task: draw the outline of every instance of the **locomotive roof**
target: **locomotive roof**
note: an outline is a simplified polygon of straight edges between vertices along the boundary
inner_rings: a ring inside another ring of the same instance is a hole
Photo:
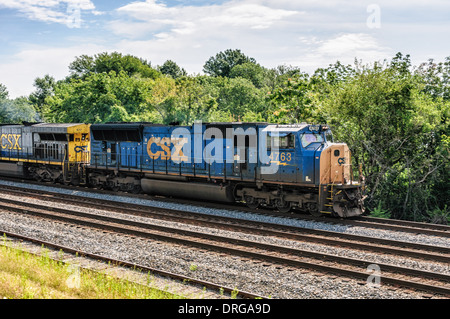
[[[93,129],[135,129],[146,126],[166,126],[166,125],[147,122],[106,122],[108,123],[104,123],[92,124],[91,127]]]
[[[76,126],[80,125],[84,125],[84,123],[37,123],[39,124],[34,124],[31,126],[36,127],[42,127],[49,128],[53,127],[60,128],[64,128]]]
[[[254,125],[266,125],[270,123],[264,122],[206,122],[201,124],[210,125],[219,125],[217,126],[224,125],[249,125],[247,124]]]
[[[66,134],[73,131],[74,129],[78,129],[77,126],[87,126],[86,124],[82,123],[38,123],[40,124],[36,124],[29,126],[31,128],[31,132],[42,133],[47,133]]]
[[[15,127],[19,126],[24,127],[43,128],[67,128],[76,126],[81,125],[86,125],[83,123],[31,123],[25,122],[22,124],[14,124],[4,123],[0,123],[0,126],[15,126]]]
[[[297,132],[309,126],[309,124],[304,123],[300,123],[298,124],[277,124],[269,125],[262,131],[279,132]]]

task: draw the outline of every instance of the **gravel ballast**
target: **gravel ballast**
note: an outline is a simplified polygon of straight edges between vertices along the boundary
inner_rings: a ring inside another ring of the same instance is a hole
[[[396,289],[383,284],[377,287],[369,286],[364,282],[330,275],[316,274],[306,270],[275,266],[217,253],[146,239],[140,239],[87,228],[71,226],[61,223],[4,212],[0,213],[0,230],[16,233],[93,253],[185,275],[231,287],[275,298],[325,298],[329,299],[362,298],[390,299],[411,298],[430,298],[427,294]],[[256,219],[267,222],[287,224],[293,226],[311,228],[405,241],[449,247],[450,243],[448,239],[432,236],[418,235],[360,227],[355,227],[250,214],[245,212],[223,210],[151,200],[145,200],[121,196],[97,194],[35,185],[26,185],[29,187],[110,200],[115,200],[143,205],[181,209],[224,216],[249,219]],[[388,255],[380,255],[368,252],[332,247],[310,243],[302,243],[263,236],[252,235],[182,224],[139,217],[128,217],[132,219],[197,231],[214,233],[247,240],[276,244],[297,248],[377,262],[404,266],[417,269],[450,274],[449,266],[436,262],[432,263]],[[98,213],[104,215],[123,215],[79,207],[79,210]],[[75,210],[72,206],[52,203],[52,206],[64,207]],[[17,183],[1,181],[0,184],[17,185]],[[40,202],[33,199],[26,199],[30,202]],[[5,198],[15,196],[1,195]],[[368,278],[372,272],[367,271]]]

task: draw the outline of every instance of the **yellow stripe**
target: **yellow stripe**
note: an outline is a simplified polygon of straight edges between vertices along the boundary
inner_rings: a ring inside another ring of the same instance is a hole
[[[42,164],[58,165],[62,165],[62,163],[61,162],[43,161],[34,160],[24,159],[13,158],[5,157],[0,157],[0,160],[8,161],[21,162],[37,163]]]

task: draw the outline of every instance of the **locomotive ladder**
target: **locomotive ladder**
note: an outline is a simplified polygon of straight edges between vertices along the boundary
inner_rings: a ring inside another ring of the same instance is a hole
[[[87,180],[86,170],[86,166],[87,152],[82,152],[79,161],[77,157],[73,162],[68,160],[64,161],[63,170],[63,178],[65,183],[69,183],[73,182],[77,183],[86,184]]]
[[[325,207],[332,207],[333,191],[333,184],[328,184],[327,182],[326,190],[327,194],[326,201],[324,204]],[[319,186],[319,200],[321,200],[321,196],[320,194],[322,191],[322,187],[324,183],[321,182],[326,180],[321,180]],[[320,210],[320,213],[330,214],[332,213],[332,209],[330,210]],[[323,173],[324,178],[323,179],[327,176],[331,168],[332,167],[328,167],[324,174]],[[331,189],[330,187],[331,185]]]
[[[327,194],[328,192],[326,199],[327,200],[324,205],[324,206],[329,208],[331,210],[324,210],[320,211],[321,213],[332,214],[333,210],[332,211],[333,204],[332,204],[334,188],[333,189],[334,184],[330,184],[328,185],[327,186]]]
[[[319,212],[327,214],[332,214],[333,212],[333,208],[334,191],[335,181],[337,177],[337,175],[336,175],[332,183],[327,185],[327,195],[326,200],[327,200],[324,205],[324,206],[329,208],[329,210],[323,210]]]

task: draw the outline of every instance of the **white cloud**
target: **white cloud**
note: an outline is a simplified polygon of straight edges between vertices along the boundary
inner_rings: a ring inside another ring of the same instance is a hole
[[[313,72],[319,67],[325,67],[338,60],[345,64],[352,64],[355,58],[367,63],[392,58],[396,52],[410,53],[412,58],[419,57],[419,63],[431,56],[439,60],[448,55],[448,45],[445,40],[448,23],[444,15],[450,7],[450,2],[446,0],[414,0],[405,4],[393,1],[381,0],[376,2],[381,8],[381,29],[368,29],[366,22],[369,15],[366,8],[373,1],[355,2],[344,0],[304,0],[300,1],[284,0],[229,0],[216,4],[211,3],[192,5],[187,1],[170,1],[179,5],[169,5],[167,0],[129,0],[129,4],[113,10],[96,21],[99,32],[79,34],[59,38],[62,48],[23,45],[24,41],[19,44],[21,51],[12,58],[0,60],[0,83],[6,84],[11,96],[31,93],[34,89],[32,85],[34,78],[49,74],[59,79],[68,75],[68,65],[80,54],[93,55],[102,52],[116,51],[141,57],[151,62],[153,66],[160,65],[170,58],[190,73],[201,73],[203,65],[208,58],[227,49],[237,49],[254,58],[262,65],[269,68],[284,64],[296,66],[307,72]],[[14,9],[30,19],[67,24],[69,5],[79,4],[80,10],[87,10],[93,15],[102,14],[96,10],[92,0],[0,0],[0,8]],[[98,45],[81,45],[89,41]],[[101,39],[93,38],[101,32]]]
[[[128,36],[132,38],[143,34],[143,31],[150,31],[163,28],[168,29],[172,32],[180,34],[189,34],[195,32],[201,32],[214,29],[229,27],[238,27],[254,29],[266,29],[286,18],[301,13],[293,10],[276,9],[259,4],[251,3],[247,1],[230,1],[220,5],[190,6],[183,6],[167,7],[166,5],[155,0],[148,0],[145,2],[133,2],[116,10],[124,16],[135,20],[126,22],[119,20],[111,23],[111,29],[118,34]],[[129,26],[124,28],[125,23]]]
[[[105,48],[94,44],[90,45],[75,46],[60,48],[51,48],[37,47],[25,49],[15,55],[8,61],[0,62],[0,82],[6,86],[10,94],[8,95],[12,98],[25,95],[27,96],[35,90],[33,84],[35,78],[44,76],[48,74],[59,80],[70,74],[68,67],[75,57],[83,54],[92,55],[105,51]]]
[[[162,64],[165,60],[170,59],[175,61],[190,73],[201,73],[203,65],[208,58],[223,50],[230,49],[240,49],[247,55],[254,57],[258,62],[262,62],[259,58],[265,55],[272,55],[276,56],[282,42],[287,43],[292,42],[288,28],[305,14],[300,10],[288,10],[263,4],[259,1],[247,0],[233,0],[218,4],[208,4],[200,6],[187,5],[167,6],[162,1],[148,0],[131,3],[117,9],[115,19],[108,24],[109,29],[117,36],[122,37],[122,41],[115,43],[115,49],[149,59],[153,65]]]
[[[365,33],[346,33],[333,36],[326,39],[320,39],[315,36],[308,37],[302,36],[299,39],[303,46],[296,56],[288,57],[287,64],[299,66],[305,71],[309,73],[313,72],[319,67],[325,67],[338,61],[344,64],[353,64],[356,59],[364,64],[372,63],[376,61],[382,62],[385,59],[390,59],[395,55],[396,51],[387,46],[380,44],[380,41],[373,36]]]
[[[344,34],[337,37],[322,42],[316,51],[319,54],[324,57],[338,58],[339,57],[354,57],[366,58],[368,57],[376,59],[384,55],[388,50],[379,45],[375,38],[367,34],[361,33],[351,33],[349,34]]]
[[[81,10],[91,10],[96,15],[100,14],[100,12],[94,10],[95,8],[94,4],[89,0],[0,0],[0,7],[18,10],[22,14],[28,19],[46,22],[65,24],[69,27],[80,27],[81,22],[81,18],[80,14]]]
[[[221,10],[210,16],[201,19],[205,22],[220,24],[224,26],[229,25],[235,27],[248,27],[254,29],[267,29],[275,23],[283,19],[300,13],[301,12],[280,9],[276,9],[256,4],[248,4],[244,3],[240,4],[236,3],[236,4],[233,3]]]
[[[344,63],[353,63],[355,58],[368,62],[393,57],[392,49],[381,45],[376,37],[361,30],[366,28],[366,14],[365,6],[347,6],[350,11],[361,11],[359,17],[344,17],[332,11],[343,6],[343,1],[326,2],[332,7],[321,11],[319,16],[310,13],[323,6],[311,1],[283,3],[274,0],[256,1],[252,0],[230,1],[218,5],[192,6],[168,6],[155,0],[148,0],[144,2],[134,2],[118,9],[121,16],[109,26],[112,31],[127,38],[117,44],[117,48],[123,48],[139,56],[144,56],[155,64],[161,64],[167,59],[172,59],[190,72],[196,73],[201,72],[204,62],[211,56],[226,49],[240,49],[266,67],[275,67],[281,64],[297,65],[309,73],[320,67],[325,66],[338,60]],[[339,27],[347,31],[342,32]]]

